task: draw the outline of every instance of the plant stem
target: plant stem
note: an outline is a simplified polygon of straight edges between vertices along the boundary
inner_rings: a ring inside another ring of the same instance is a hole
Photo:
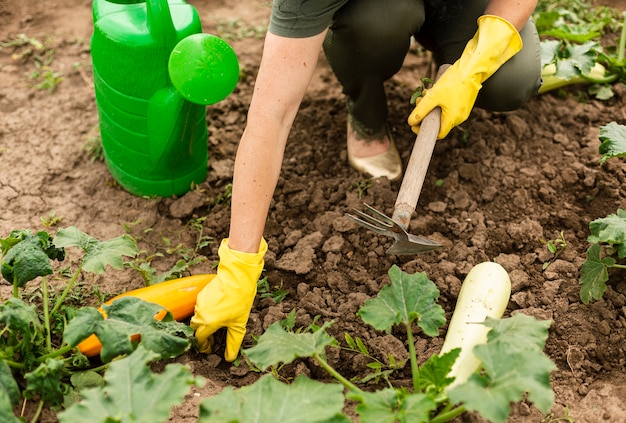
[[[43,314],[45,335],[46,349],[49,351],[51,348],[51,342],[50,321],[50,317],[48,313],[49,301],[48,294],[47,277],[43,275],[42,280],[42,286],[43,308]]]
[[[52,315],[57,312],[57,311],[68,295],[72,288],[75,282],[80,274],[82,270],[82,266],[79,266],[75,273],[74,274],[61,295],[58,299],[55,305],[50,313],[50,315]]]
[[[44,405],[44,401],[42,400],[41,399],[36,410],[35,414],[31,420],[31,423],[36,423],[42,411]]]
[[[419,371],[416,354],[413,335],[411,329],[410,323],[406,323],[407,340],[410,357],[411,371],[412,375],[413,385],[414,392],[418,392],[419,389],[418,384],[418,379]]]
[[[7,360],[6,358],[2,360],[10,367],[20,369],[26,369],[26,365],[24,363],[14,362],[16,361]]]
[[[442,423],[447,422],[464,413],[466,410],[465,406],[462,405],[449,411],[443,412],[438,415],[432,419],[431,419],[429,423]]]
[[[328,373],[343,385],[350,390],[357,393],[362,393],[362,390],[348,380],[339,373],[333,368],[318,354],[314,353],[312,356]]]
[[[73,347],[69,346],[70,345],[65,345],[65,346],[55,350],[47,354],[41,356],[37,358],[38,363],[39,362],[43,362],[47,359],[50,358],[54,358],[62,355],[72,350]]]
[[[626,47],[626,12],[623,13],[624,17],[622,25],[622,29],[620,38],[619,42],[618,53],[618,60],[620,64],[624,60],[624,56]]]

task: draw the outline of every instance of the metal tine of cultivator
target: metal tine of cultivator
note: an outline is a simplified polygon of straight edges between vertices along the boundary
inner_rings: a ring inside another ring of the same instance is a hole
[[[367,229],[383,235],[389,235],[389,231],[391,230],[393,225],[391,225],[357,209],[353,209],[353,211],[357,216],[347,213],[346,215],[354,221]],[[388,219],[386,216],[382,215],[384,218]]]

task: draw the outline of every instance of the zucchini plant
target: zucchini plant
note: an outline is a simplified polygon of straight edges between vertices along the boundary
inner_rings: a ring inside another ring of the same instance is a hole
[[[13,285],[13,296],[0,304],[0,421],[9,422],[22,422],[20,402],[34,401],[37,406],[31,421],[36,422],[45,404],[55,409],[70,407],[74,404],[89,404],[95,401],[91,395],[107,383],[106,393],[101,400],[109,406],[100,405],[97,414],[103,417],[99,420],[93,412],[88,419],[65,421],[112,421],[120,416],[120,412],[102,413],[104,409],[125,409],[124,402],[131,399],[124,393],[130,387],[108,382],[114,377],[126,372],[123,380],[131,384],[143,385],[148,378],[145,373],[150,371],[146,364],[155,360],[177,356],[188,349],[193,331],[186,325],[175,321],[171,312],[162,314],[163,307],[132,296],[126,296],[103,307],[108,319],[95,307],[82,307],[69,314],[63,313],[68,299],[79,277],[84,273],[103,274],[109,267],[121,270],[124,266],[124,257],[133,257],[138,251],[135,240],[125,235],[102,242],[74,227],[60,229],[54,237],[44,230],[34,234],[29,230],[13,231],[8,237],[0,240],[0,266],[3,278]],[[180,390],[180,384],[199,383],[186,368],[174,367],[164,375],[154,375],[155,381],[164,378],[165,382],[154,383],[161,390],[145,396],[172,405],[177,396],[167,399],[169,393]],[[89,360],[76,346],[95,332],[104,344],[99,360]],[[169,407],[165,415],[161,406],[142,412],[149,417],[145,421],[166,421],[169,415]],[[49,295],[49,284],[51,276],[66,285],[58,296]],[[68,248],[79,250],[78,258],[65,267],[53,266],[54,261],[68,260]],[[23,295],[27,283],[38,295]],[[142,369],[128,372],[138,361]],[[133,337],[140,333],[141,350]],[[118,358],[111,367],[112,374],[107,376],[109,365],[114,358]],[[131,407],[128,412],[138,417],[138,410]],[[137,388],[137,392],[150,391],[150,387]],[[161,320],[154,320],[157,313],[161,313]]]
[[[621,14],[618,10],[605,6],[596,6],[585,0],[567,0],[556,2],[543,0],[538,2],[534,15],[537,28],[542,39],[541,44],[542,75],[544,81],[538,93],[546,93],[569,85],[589,85],[589,93],[601,100],[613,97],[612,84],[619,82],[626,83],[626,61],[624,56],[626,45],[626,14]],[[603,47],[601,43],[602,37],[610,31],[620,33],[616,43]]]
[[[519,314],[509,318],[500,318],[509,301],[510,282],[505,271],[495,263],[484,263],[475,267],[465,279],[444,343],[445,350],[428,358],[420,367],[417,363],[413,331],[417,326],[423,335],[435,337],[446,321],[444,311],[436,302],[440,292],[424,273],[407,274],[394,265],[389,271],[390,284],[382,288],[377,296],[365,302],[357,313],[363,321],[378,330],[388,332],[396,325],[403,325],[406,330],[412,378],[411,389],[391,386],[373,391],[368,391],[358,386],[333,368],[326,358],[326,348],[340,347],[339,341],[327,333],[332,321],[307,331],[291,331],[284,322],[278,322],[269,327],[254,346],[243,351],[248,360],[261,370],[276,369],[280,366],[305,357],[312,358],[339,383],[322,383],[301,375],[287,385],[268,373],[253,384],[239,389],[228,387],[218,395],[201,401],[199,422],[227,422],[272,421],[307,423],[318,422],[351,422],[344,410],[347,400],[353,401],[361,423],[398,422],[446,422],[468,411],[475,411],[492,422],[504,423],[510,412],[510,403],[528,398],[544,413],[548,412],[554,400],[549,374],[557,367],[543,352],[550,322]],[[355,343],[347,341],[349,348]]]
[[[591,221],[589,225],[590,233],[587,239],[590,244],[587,251],[586,258],[582,265],[579,281],[581,287],[580,296],[582,302],[586,304],[590,302],[601,298],[606,290],[610,269],[626,269],[626,210],[618,209],[616,213]],[[601,165],[611,158],[626,157],[626,126],[611,122],[608,124],[600,127],[600,134],[599,138],[601,142],[599,149]]]

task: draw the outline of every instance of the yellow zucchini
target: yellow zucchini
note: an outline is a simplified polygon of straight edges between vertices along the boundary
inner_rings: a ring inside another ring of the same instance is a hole
[[[130,291],[119,295],[105,302],[108,306],[114,301],[119,298],[127,296],[132,296],[163,306],[165,309],[155,315],[155,319],[161,320],[169,310],[176,320],[183,320],[193,314],[197,295],[216,275],[214,274],[201,274],[181,278],[168,281]],[[96,335],[93,334],[78,345],[79,350],[88,357],[96,356],[101,352],[102,345]],[[102,308],[98,309],[106,318],[106,314]]]

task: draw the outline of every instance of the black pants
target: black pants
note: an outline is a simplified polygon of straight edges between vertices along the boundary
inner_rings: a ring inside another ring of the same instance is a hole
[[[437,64],[453,63],[461,56],[466,44],[474,35],[477,29],[477,18],[482,15],[489,0],[352,0],[339,10],[325,40],[324,47],[325,54],[348,99],[348,109],[357,125],[356,129],[365,134],[378,134],[384,126],[388,117],[387,100],[383,84],[400,70],[410,45],[410,36],[414,37],[423,47],[431,51]],[[520,32],[523,42],[523,49],[505,64],[482,85],[475,106],[494,111],[508,111],[517,109],[537,91],[541,82],[541,70],[539,38],[534,23],[530,20]],[[407,103],[411,94],[407,92]]]

